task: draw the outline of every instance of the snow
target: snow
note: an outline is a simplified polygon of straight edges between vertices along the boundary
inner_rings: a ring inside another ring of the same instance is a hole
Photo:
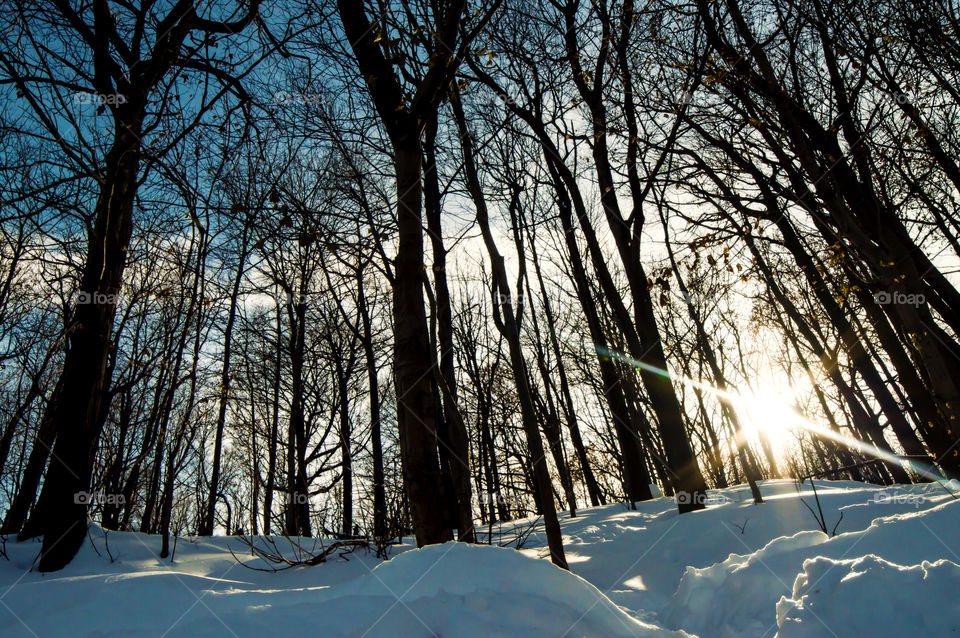
[[[960,522],[960,504],[942,490],[939,495],[929,486],[916,488],[903,488],[919,496],[915,490],[925,490],[929,495],[929,501],[922,499],[913,504],[907,499],[895,504],[881,499],[830,507],[845,512],[841,527],[847,524],[854,529],[831,538],[821,531],[806,531],[776,538],[753,552],[734,554],[719,562],[701,569],[689,567],[685,570],[676,593],[665,610],[666,626],[681,626],[705,636],[771,635],[775,619],[771,614],[781,596],[796,594],[795,582],[808,559],[825,558],[836,561],[869,555],[880,556],[901,564],[914,565],[926,560],[945,558],[958,562],[955,532]],[[819,636],[824,626],[832,627],[828,617],[806,614],[803,624],[810,625],[811,636]],[[853,490],[842,490],[820,496],[826,512],[826,504],[851,499]],[[876,515],[897,506],[915,510],[875,517],[864,529],[855,529],[868,519],[873,508],[877,509]],[[858,604],[852,613],[868,618],[872,613],[870,605]],[[793,636],[808,635],[792,628]],[[696,613],[694,622],[685,620]]]
[[[960,589],[960,566],[947,560],[927,561],[911,566],[898,565],[874,555],[868,555],[852,560],[836,560],[820,557],[804,561],[802,573],[797,576],[791,597],[783,597],[777,605],[777,622],[780,629],[779,638],[825,638],[835,636],[869,635],[874,638],[897,638],[903,636],[939,636],[960,635],[960,603],[950,594]]]
[[[380,619],[367,636],[428,635],[475,636],[562,635],[571,629],[574,635],[607,636],[645,636],[654,637],[683,636],[638,621],[616,606],[592,585],[583,579],[555,567],[549,562],[532,558],[510,549],[449,543],[406,552],[376,568],[319,608],[335,616],[344,604],[354,611],[352,624],[340,629],[340,635],[363,635],[370,627],[370,618]]]
[[[836,536],[825,535],[803,501],[816,509],[808,483],[799,494],[792,480],[762,482],[765,504],[753,505],[747,485],[711,492],[708,509],[679,516],[671,498],[657,498],[630,509],[621,504],[581,509],[575,519],[561,518],[570,574],[549,563],[542,527],[533,518],[478,530],[494,547],[450,543],[416,550],[408,542],[393,549],[390,561],[379,561],[371,551],[359,550],[319,565],[269,573],[244,567],[267,567],[234,537],[179,538],[173,560],[157,558],[160,538],[137,533],[105,532],[94,525],[78,557],[64,571],[44,575],[30,570],[40,544],[6,542],[7,561],[0,558],[0,636],[285,636],[294,634],[332,636],[598,636],[807,638],[861,636],[960,635],[960,558],[956,532],[960,525],[960,483],[881,487],[851,482],[817,482],[817,491],[829,531],[839,521]],[[509,543],[533,526],[521,551],[496,545]],[[291,555],[294,549],[280,537],[273,539]]]

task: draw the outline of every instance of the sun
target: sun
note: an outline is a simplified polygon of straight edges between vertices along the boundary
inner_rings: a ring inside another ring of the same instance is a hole
[[[787,448],[794,440],[793,430],[802,418],[795,410],[795,397],[779,392],[774,386],[764,385],[753,391],[736,395],[734,399],[734,404],[745,433],[749,440],[764,435],[769,440],[777,459],[783,458]]]

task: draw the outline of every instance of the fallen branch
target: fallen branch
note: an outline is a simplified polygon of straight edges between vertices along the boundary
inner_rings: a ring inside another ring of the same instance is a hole
[[[325,546],[321,544],[321,551],[315,552],[316,541],[312,550],[305,550],[300,543],[289,537],[285,537],[291,546],[293,557],[289,559],[278,546],[275,540],[269,537],[260,537],[261,546],[257,546],[256,537],[240,535],[239,540],[249,548],[252,556],[260,558],[274,567],[262,568],[250,566],[240,560],[230,547],[227,548],[236,561],[245,567],[256,571],[275,572],[301,566],[313,566],[326,562],[332,554],[339,552],[339,557],[343,557],[359,548],[369,548],[369,541],[365,539],[351,539],[339,540]]]
[[[516,529],[514,530],[516,534],[514,538],[506,543],[497,543],[501,547],[512,547],[516,549],[522,549],[536,526],[540,521],[541,517],[537,516],[526,528]]]

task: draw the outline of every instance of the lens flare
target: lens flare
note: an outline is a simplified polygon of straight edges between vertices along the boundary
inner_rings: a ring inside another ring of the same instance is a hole
[[[598,355],[613,358],[629,364],[639,370],[647,370],[710,394],[722,401],[727,402],[748,417],[743,420],[745,430],[761,428],[768,432],[799,430],[827,439],[889,463],[901,465],[932,481],[939,481],[942,477],[936,469],[919,462],[902,458],[856,438],[814,423],[801,414],[786,401],[775,394],[762,396],[752,395],[746,396],[724,390],[698,380],[679,375],[671,375],[668,371],[597,345],[594,349]]]

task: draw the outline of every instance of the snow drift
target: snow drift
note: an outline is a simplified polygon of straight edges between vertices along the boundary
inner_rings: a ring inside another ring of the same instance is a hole
[[[639,502],[635,511],[622,504],[585,509],[561,520],[570,573],[549,563],[542,527],[533,519],[481,528],[479,536],[495,546],[470,546],[453,543],[416,550],[408,543],[395,547],[388,562],[363,549],[317,566],[273,573],[245,569],[269,567],[234,537],[179,538],[173,560],[157,558],[160,538],[137,533],[105,532],[95,526],[74,562],[61,572],[43,575],[30,570],[40,546],[36,541],[4,544],[9,559],[0,558],[0,637],[118,636],[393,636],[582,636],[814,638],[842,636],[960,635],[960,553],[956,533],[960,523],[960,483],[881,487],[851,482],[818,482],[819,501],[830,528],[840,520],[836,537],[823,533],[804,503],[814,504],[809,487],[782,480],[761,483],[765,503],[754,506],[746,485],[711,492],[708,509],[679,516],[671,498]],[[521,551],[496,546],[527,537]]]
[[[309,609],[296,609],[315,630],[317,619],[336,619],[324,625],[323,636],[454,636],[468,638],[523,636],[591,636],[668,638],[684,635],[638,621],[616,606],[590,583],[543,560],[533,559],[511,549],[449,543],[406,552],[376,568]],[[253,630],[250,635],[272,629],[277,610],[259,609],[245,615],[244,631]]]
[[[960,635],[960,604],[955,597],[960,585],[960,566],[947,560],[927,562],[907,567],[895,564],[873,555],[869,555],[852,560],[837,561],[823,557],[805,560],[802,573],[797,576],[791,597],[783,597],[777,605],[778,638],[826,638],[836,636],[870,636],[874,638],[900,638],[904,636],[945,636]]]

